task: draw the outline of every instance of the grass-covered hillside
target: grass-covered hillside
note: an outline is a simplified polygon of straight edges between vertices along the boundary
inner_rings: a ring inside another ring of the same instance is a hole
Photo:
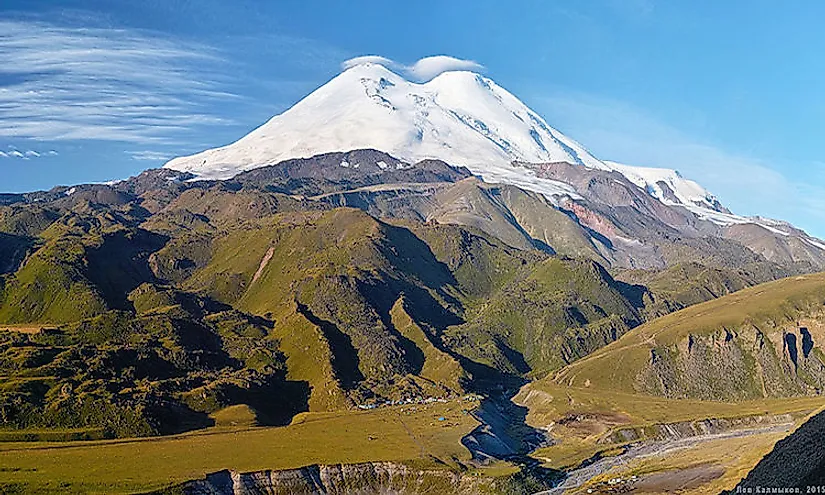
[[[656,319],[631,331],[617,341],[547,378],[561,384],[619,391],[632,391],[674,398],[692,398],[716,400],[734,400],[819,394],[825,382],[825,358],[821,347],[825,337],[823,322],[825,299],[825,274],[792,277],[757,286]]]
[[[279,424],[301,411],[337,410],[389,400],[450,397],[483,387],[492,379],[515,379],[552,369],[612,340],[640,320],[638,304],[596,263],[555,258],[543,250],[518,249],[473,228],[395,219],[380,220],[358,209],[309,202],[255,188],[236,190],[224,184],[196,184],[165,180],[158,184],[143,175],[109,198],[93,186],[39,201],[2,207],[4,271],[0,278],[0,368],[0,411],[5,429],[35,432],[62,430],[74,438],[145,435],[175,432],[214,424],[211,414],[231,406],[247,406],[259,424]],[[517,322],[510,313],[516,304],[520,309]]]

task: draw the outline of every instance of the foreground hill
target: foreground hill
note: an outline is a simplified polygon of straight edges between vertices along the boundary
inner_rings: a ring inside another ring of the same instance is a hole
[[[555,442],[531,454],[549,467],[566,470],[568,476],[556,493],[609,492],[617,488],[629,493],[718,493],[732,488],[783,438],[825,405],[822,393],[825,362],[822,347],[825,298],[825,273],[788,278],[758,285],[648,321],[591,354],[523,387],[514,400],[529,410],[527,421],[535,427],[546,429]],[[814,448],[819,415],[776,448],[749,477],[744,487],[795,486],[807,477],[814,479],[820,457],[802,454],[804,448]],[[789,463],[801,467],[788,470]]]
[[[770,453],[762,459],[731,493],[760,489],[790,490],[797,489],[802,494],[811,487],[820,486],[825,482],[825,446],[823,442],[825,427],[825,413],[820,412],[812,417],[788,437],[778,442]]]

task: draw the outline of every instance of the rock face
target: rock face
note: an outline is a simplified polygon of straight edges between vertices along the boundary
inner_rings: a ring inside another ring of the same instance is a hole
[[[796,418],[790,414],[774,415],[751,416],[736,418],[716,418],[664,424],[655,424],[643,427],[619,428],[599,440],[599,444],[616,444],[630,442],[636,442],[644,440],[674,440],[712,435],[739,430],[754,429],[772,426],[792,425]]]
[[[226,470],[211,474],[204,479],[187,482],[181,485],[154,493],[182,493],[188,495],[255,495],[260,494],[283,495],[351,495],[384,494],[452,494],[497,493],[496,482],[488,478],[476,477],[444,470],[418,470],[402,464],[385,462],[372,462],[352,465],[313,465],[297,469],[260,471],[251,473],[242,473]]]
[[[762,397],[785,397],[820,394],[825,386],[825,367],[820,358],[823,315],[818,314],[800,323],[773,328],[761,325],[757,328],[744,328],[737,331],[725,330],[709,335],[689,335],[677,345],[652,349],[649,363],[637,377],[637,389],[643,392],[674,398],[697,398],[713,400],[738,400]]]
[[[807,488],[825,484],[825,413],[820,413],[810,419],[791,435],[776,444],[773,451],[765,457],[757,465],[730,493],[806,493]],[[782,489],[786,491],[755,491],[758,489]],[[798,492],[787,491],[798,487]]]

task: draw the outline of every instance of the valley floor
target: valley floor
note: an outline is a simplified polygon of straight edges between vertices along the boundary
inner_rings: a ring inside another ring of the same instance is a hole
[[[292,469],[314,464],[349,464],[391,461],[422,469],[446,469],[472,466],[471,453],[461,442],[479,427],[480,404],[474,395],[448,402],[385,407],[371,410],[330,413],[301,413],[286,427],[243,426],[244,411],[223,411],[219,424],[231,425],[236,418],[237,426],[220,426],[186,434],[153,438],[65,442],[0,442],[0,489],[4,493],[140,493],[167,488],[223,470],[246,472]],[[546,494],[621,493],[670,493],[709,494],[732,488],[771,448],[813,412],[825,406],[823,398],[780,399],[734,403],[672,400],[570,387],[543,381],[526,386],[514,400],[529,408],[528,424],[546,431],[555,443],[530,454],[546,468],[567,472],[564,482]],[[486,468],[471,468],[471,472],[491,476],[512,475],[518,468],[501,461]]]
[[[546,467],[565,471],[568,475],[564,482],[547,494],[616,493],[666,493],[715,494],[734,487],[776,444],[815,412],[825,407],[825,399],[818,397],[748,401],[733,403],[691,400],[677,400],[567,386],[549,381],[539,381],[526,386],[514,400],[530,409],[527,421],[532,426],[545,429],[553,439],[554,445],[536,450],[532,455]]]
[[[189,480],[203,478],[206,474],[228,469],[244,472],[275,469],[289,469],[316,463],[355,463],[371,461],[406,461],[432,467],[434,458],[448,464],[469,460],[470,452],[459,441],[479,424],[469,412],[478,402],[463,400],[442,403],[390,407],[367,411],[352,411],[336,413],[303,413],[287,427],[218,427],[187,434],[155,438],[63,443],[0,443],[0,491],[7,493],[132,493],[159,489]]]

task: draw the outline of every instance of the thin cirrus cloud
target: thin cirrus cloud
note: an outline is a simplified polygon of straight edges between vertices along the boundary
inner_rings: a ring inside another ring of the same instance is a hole
[[[484,66],[474,61],[443,55],[432,56],[423,58],[411,65],[402,64],[385,57],[372,55],[350,58],[341,65],[344,70],[355,66],[367,63],[377,64],[398,72],[416,81],[425,82],[430,80],[442,73],[450,71],[484,71]]]
[[[126,152],[133,160],[144,161],[167,161],[173,157],[166,153],[149,150],[145,150],[143,151],[132,151]]]
[[[52,150],[44,152],[33,150],[20,150],[12,148],[7,151],[0,151],[0,158],[7,158],[30,159],[48,157],[57,156],[59,152]]]
[[[228,124],[227,119],[206,110],[215,101],[237,98],[226,90],[217,67],[223,62],[219,54],[207,46],[162,38],[137,31],[106,28],[71,28],[27,20],[2,20],[0,24],[0,137],[56,141],[88,139],[137,143],[175,144],[183,134],[197,126]]]

